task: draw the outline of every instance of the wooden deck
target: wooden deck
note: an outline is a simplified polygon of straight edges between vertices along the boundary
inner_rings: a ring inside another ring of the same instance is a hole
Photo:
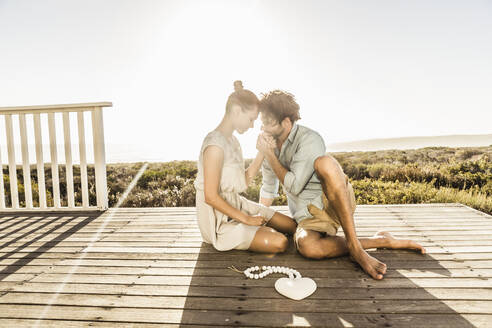
[[[372,254],[388,264],[389,269],[384,281],[373,281],[346,257],[319,261],[306,260],[296,253],[291,242],[289,251],[276,257],[237,251],[219,253],[202,242],[195,221],[194,208],[178,208],[112,209],[103,214],[87,213],[1,215],[0,224],[0,327],[65,327],[80,326],[115,327],[240,326],[407,327],[492,327],[492,217],[458,204],[437,205],[359,206],[355,215],[359,236],[369,236],[382,229],[393,232],[395,236],[414,239],[427,246],[428,254],[424,256],[406,251],[373,250]],[[289,266],[314,279],[318,285],[317,291],[305,300],[293,301],[278,295],[273,286],[278,274],[259,280],[249,280],[226,268],[231,265],[241,268],[263,264]]]

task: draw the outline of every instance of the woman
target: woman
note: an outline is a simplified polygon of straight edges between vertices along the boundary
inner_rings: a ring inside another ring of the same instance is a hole
[[[213,245],[217,250],[222,251],[234,249],[248,250],[257,252],[276,253],[285,251],[289,241],[283,233],[294,234],[296,227],[296,222],[289,217],[277,212],[272,209],[246,199],[238,194],[245,190],[257,173],[264,158],[262,154],[258,154],[249,167],[245,170],[241,147],[233,132],[243,133],[252,127],[258,116],[258,99],[253,92],[243,89],[241,81],[235,81],[234,86],[235,91],[229,96],[226,105],[226,112],[221,122],[216,129],[209,133],[204,140],[200,152],[197,177],[195,181],[196,195],[196,203],[198,223],[204,241]]]

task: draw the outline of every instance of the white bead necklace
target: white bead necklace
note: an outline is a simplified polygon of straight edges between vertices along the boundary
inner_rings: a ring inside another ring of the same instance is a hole
[[[296,270],[291,268],[280,266],[262,266],[261,269],[262,271],[258,273],[251,273],[253,272],[260,271],[260,266],[252,266],[243,271],[245,276],[250,279],[261,279],[272,273],[278,273],[287,274],[290,279],[299,279],[303,276]]]
[[[279,266],[260,266],[253,266],[248,268],[243,271],[239,270],[232,265],[228,268],[236,272],[244,274],[248,279],[261,279],[272,273],[280,273],[288,275],[288,278],[280,278],[275,283],[275,289],[282,295],[295,300],[300,300],[305,298],[312,294],[316,290],[317,286],[314,280],[304,277],[296,270],[291,268]]]

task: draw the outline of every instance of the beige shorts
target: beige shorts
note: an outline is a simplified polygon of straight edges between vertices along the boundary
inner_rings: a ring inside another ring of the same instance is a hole
[[[313,217],[302,220],[298,225],[293,239],[297,241],[298,234],[303,230],[312,230],[324,233],[331,236],[335,236],[341,224],[340,219],[331,205],[328,201],[324,193],[322,194],[323,209],[320,209],[316,206],[312,204],[307,205],[308,210]],[[351,209],[352,209],[352,214],[355,212],[356,204],[355,196],[352,185],[347,181],[347,191]]]

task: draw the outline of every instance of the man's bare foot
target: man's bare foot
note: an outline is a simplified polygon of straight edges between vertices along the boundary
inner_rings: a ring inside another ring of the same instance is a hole
[[[360,250],[350,254],[351,258],[361,266],[364,271],[368,274],[374,279],[379,280],[383,279],[383,275],[385,274],[387,269],[386,265],[375,258],[369,255],[365,250],[361,248]]]
[[[416,242],[411,240],[396,239],[396,238],[392,236],[389,232],[385,231],[381,231],[376,233],[375,237],[382,237],[388,240],[388,246],[384,246],[387,248],[394,249],[410,249],[415,250],[421,253],[421,254],[425,254],[425,248]]]

